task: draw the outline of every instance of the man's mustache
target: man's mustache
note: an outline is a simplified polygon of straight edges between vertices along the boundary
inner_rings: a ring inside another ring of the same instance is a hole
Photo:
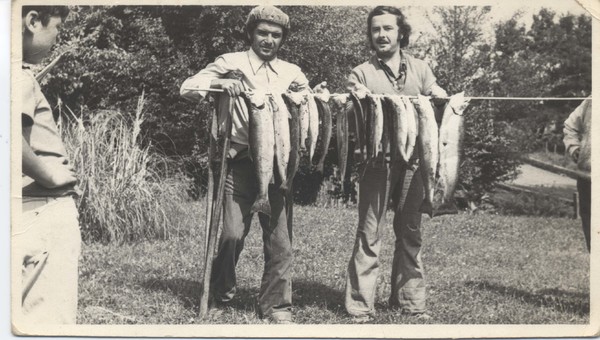
[[[389,39],[383,38],[378,38],[380,39],[376,39],[376,43],[380,44],[381,43],[388,43],[390,42]]]

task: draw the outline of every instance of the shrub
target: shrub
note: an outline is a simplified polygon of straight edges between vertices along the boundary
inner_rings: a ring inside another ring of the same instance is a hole
[[[142,110],[143,94],[139,101],[133,120],[129,121],[125,115],[117,111],[103,110],[84,118],[75,116],[71,110],[65,110],[75,119],[63,127],[62,131],[67,151],[71,158],[78,173],[79,186],[83,193],[79,199],[78,204],[83,238],[88,241],[115,242],[128,242],[148,238],[157,238],[164,239],[180,231],[176,219],[183,211],[183,204],[187,198],[186,189],[190,186],[186,179],[175,171],[172,165],[173,161],[153,151],[151,146],[140,146],[140,126],[143,122]]]

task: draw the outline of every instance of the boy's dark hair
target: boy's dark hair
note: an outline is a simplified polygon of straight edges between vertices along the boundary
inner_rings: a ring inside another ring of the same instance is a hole
[[[60,16],[63,22],[64,22],[70,11],[69,6],[22,6],[22,18],[24,18],[30,11],[34,11],[38,12],[42,25],[45,26],[47,25],[51,17],[56,16]]]
[[[399,28],[399,32],[402,37],[398,39],[400,48],[406,47],[409,43],[409,38],[411,31],[411,26],[406,22],[406,18],[399,8],[388,6],[378,6],[369,13],[367,22],[368,22],[367,36],[370,44],[371,48],[374,49],[374,45],[371,36],[372,17],[381,15],[388,14],[395,15],[397,19],[396,22]]]

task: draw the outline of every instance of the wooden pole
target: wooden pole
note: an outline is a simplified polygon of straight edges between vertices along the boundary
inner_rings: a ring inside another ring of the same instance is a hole
[[[573,217],[574,219],[578,219],[579,217],[579,196],[577,191],[576,190],[573,194],[573,206],[574,212]]]
[[[230,113],[233,109],[235,101],[233,98],[229,98],[229,111],[225,117],[225,129],[221,137],[221,157],[219,162],[220,166],[218,181],[214,187],[216,191],[211,210],[207,238],[208,239],[204,262],[203,274],[203,284],[201,289],[199,314],[201,318],[206,317],[208,310],[208,303],[210,295],[210,281],[212,272],[213,256],[216,246],[219,224],[221,216],[224,195],[225,177],[227,173],[227,155],[229,150],[232,125],[232,121]],[[215,166],[211,158],[209,167]],[[214,114],[213,119],[218,120],[218,114]],[[215,172],[211,171],[211,175]]]

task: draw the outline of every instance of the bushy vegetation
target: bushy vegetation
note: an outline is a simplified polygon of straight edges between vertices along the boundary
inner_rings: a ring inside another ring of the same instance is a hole
[[[183,205],[187,199],[187,181],[178,171],[174,162],[156,152],[150,145],[142,146],[141,125],[144,121],[142,96],[132,120],[118,111],[108,110],[85,114],[80,117],[75,117],[70,109],[66,108],[72,117],[70,122],[64,121],[62,128],[65,145],[78,173],[79,187],[82,191],[78,204],[83,239],[88,241],[117,242],[159,238],[164,239],[179,233],[178,217],[184,211]]]

